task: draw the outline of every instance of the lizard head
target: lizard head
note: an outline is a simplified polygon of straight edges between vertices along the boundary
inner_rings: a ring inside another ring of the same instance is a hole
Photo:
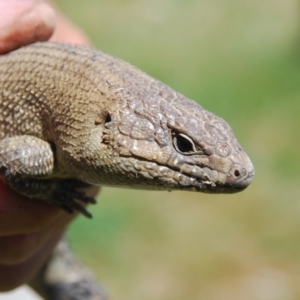
[[[112,100],[102,138],[102,146],[106,153],[110,153],[110,159],[101,162],[101,172],[107,172],[109,176],[101,176],[101,184],[147,189],[188,190],[215,193],[229,193],[241,191],[250,184],[254,176],[254,168],[249,158],[238,143],[230,127],[224,120],[205,110],[198,104],[173,91],[157,81],[153,81],[152,86],[145,91],[140,91],[136,89],[117,89],[116,94],[116,101],[118,109],[114,109],[114,100]]]
[[[119,186],[146,189],[188,190],[217,193],[230,193],[242,190],[250,184],[254,176],[254,168],[249,158],[237,141],[229,125],[222,119],[207,111],[195,102],[176,92],[161,82],[156,80],[127,63],[107,55],[94,53],[97,64],[93,61],[93,66],[96,66],[98,75],[90,77],[90,81],[94,82],[97,102],[94,108],[100,107],[99,113],[95,112],[95,124],[88,149],[93,149],[86,160],[90,162],[89,174],[85,174],[82,179],[87,180],[91,183],[114,186]],[[77,170],[78,178],[84,170]]]

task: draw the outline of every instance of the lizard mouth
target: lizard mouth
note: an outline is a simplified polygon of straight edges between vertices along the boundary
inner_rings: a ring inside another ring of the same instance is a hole
[[[217,171],[209,169],[208,167],[202,168],[198,166],[184,165],[178,170],[165,166],[160,165],[154,162],[142,161],[131,158],[130,160],[126,159],[126,165],[120,164],[120,167],[127,171],[131,169],[131,175],[128,176],[128,181],[127,185],[133,188],[160,190],[178,190],[195,191],[207,193],[235,193],[244,190],[252,181],[254,174],[253,167],[249,166],[249,171],[235,164],[231,168],[227,175]]]
[[[174,189],[184,190],[195,191],[206,193],[236,193],[244,190],[249,185],[252,180],[253,175],[250,175],[245,178],[238,180],[232,180],[231,177],[223,183],[224,182],[214,182],[209,180],[205,180],[193,177],[192,178],[180,173],[175,171],[175,176],[177,185]]]

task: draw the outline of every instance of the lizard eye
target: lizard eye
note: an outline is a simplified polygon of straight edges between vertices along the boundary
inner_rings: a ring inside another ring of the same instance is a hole
[[[183,134],[175,134],[173,139],[173,143],[176,150],[181,153],[186,154],[191,154],[196,152],[196,148],[193,141],[187,136]]]

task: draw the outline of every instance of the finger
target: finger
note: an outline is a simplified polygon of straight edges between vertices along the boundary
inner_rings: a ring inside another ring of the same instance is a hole
[[[53,221],[46,226],[42,226],[39,223],[40,228],[37,228],[38,230],[28,233],[28,228],[32,228],[32,224],[27,225],[27,228],[22,228],[23,231],[27,232],[26,234],[16,234],[0,236],[0,265],[16,265],[21,264],[29,259],[37,253],[46,244],[48,240],[52,239],[54,236],[61,235],[70,221],[76,217],[78,213],[71,214],[67,214],[62,211]],[[87,189],[87,194],[93,197],[98,190],[94,187]],[[35,218],[30,220],[34,223],[38,221],[38,214],[32,216]],[[10,219],[12,227],[14,222]],[[3,223],[1,218],[1,228]],[[20,230],[19,225],[17,230]],[[19,213],[16,210],[15,213]],[[18,220],[17,218],[12,220]],[[48,214],[47,210],[45,213]]]
[[[80,29],[66,17],[58,12],[57,15],[57,19],[55,31],[50,40],[52,41],[76,44],[88,45],[91,43],[90,42],[86,36],[81,29]]]
[[[21,234],[29,234],[31,233],[47,227],[58,218],[59,214],[66,214],[58,208],[49,205],[39,200],[27,198],[14,192],[0,180],[0,237]]]
[[[0,180],[0,237],[10,236],[15,235],[30,234],[48,227],[61,216],[65,218],[73,217],[71,216],[60,209],[36,199],[31,199],[18,194],[8,187]],[[99,187],[92,186],[83,190],[87,194],[85,195],[93,197],[99,192]]]
[[[61,215],[52,223],[48,227],[42,228],[38,231],[28,234],[24,234],[0,237],[0,265],[14,265],[21,264],[29,259],[37,253],[42,248],[43,248],[47,241],[53,238],[53,236],[61,235],[65,229],[67,225],[77,214],[70,215],[66,214],[65,215]]]
[[[4,291],[13,289],[24,283],[28,282],[34,276],[38,269],[40,269],[57,243],[60,238],[60,235],[57,235],[48,240],[33,256],[21,263],[12,265],[6,265],[8,264],[2,265],[0,262],[0,290]]]
[[[5,0],[0,0],[0,9],[1,13],[0,26],[0,53],[5,53],[24,45],[39,41],[44,41],[49,39],[53,33],[55,26],[56,19],[54,10],[45,2],[36,0],[24,0],[20,1],[14,0],[9,1]]]

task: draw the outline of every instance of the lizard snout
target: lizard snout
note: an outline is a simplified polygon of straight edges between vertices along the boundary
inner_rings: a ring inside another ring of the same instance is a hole
[[[252,181],[254,177],[254,169],[253,165],[250,163],[246,166],[241,166],[237,164],[235,164],[232,166],[226,179],[226,183],[232,186],[243,189],[247,187]]]

